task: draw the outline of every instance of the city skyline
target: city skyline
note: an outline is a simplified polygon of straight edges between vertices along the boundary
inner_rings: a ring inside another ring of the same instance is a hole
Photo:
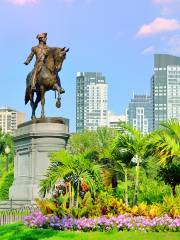
[[[48,46],[71,47],[64,64],[60,76],[62,80],[62,84],[66,91],[62,98],[62,108],[59,110],[55,108],[55,101],[53,92],[47,94],[46,107],[47,116],[62,116],[70,118],[71,131],[75,130],[75,80],[76,72],[87,71],[102,72],[106,76],[109,87],[109,109],[119,115],[124,113],[133,92],[137,94],[142,94],[150,91],[150,86],[149,79],[153,72],[153,53],[165,53],[180,56],[180,35],[179,31],[180,27],[178,12],[180,5],[180,0],[149,0],[145,2],[137,1],[131,1],[121,2],[117,0],[112,1],[92,0],[54,0],[54,2],[48,0],[44,1],[40,0],[2,0],[0,4],[0,25],[1,43],[0,48],[1,56],[0,60],[1,72],[0,105],[7,105],[26,113],[29,120],[31,111],[30,106],[24,106],[25,77],[33,67],[33,63],[27,67],[22,64],[29,53],[31,47],[37,44],[36,38],[36,34],[43,31],[48,33]],[[52,13],[51,19],[47,18],[49,11]],[[17,89],[13,93],[12,89]]]

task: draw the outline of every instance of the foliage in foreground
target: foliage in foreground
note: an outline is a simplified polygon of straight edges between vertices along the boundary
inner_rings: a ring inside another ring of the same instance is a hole
[[[48,193],[51,193],[59,210],[59,214],[61,214],[61,208],[71,211],[75,211],[77,216],[79,213],[79,206],[82,202],[84,198],[85,193],[88,191],[92,197],[95,197],[101,186],[101,168],[99,165],[87,158],[85,154],[70,154],[62,148],[60,151],[53,154],[50,160],[50,165],[47,171],[46,178],[41,181],[41,192],[44,196]]]
[[[47,171],[46,176],[41,182],[41,191],[44,197],[52,197],[49,200],[45,199],[37,202],[41,210],[46,214],[52,213],[60,217],[65,216],[79,218],[84,217],[116,216],[120,214],[132,213],[134,215],[140,215],[152,217],[160,216],[167,214],[173,217],[180,215],[180,208],[178,203],[174,204],[177,199],[172,197],[168,207],[163,208],[164,204],[163,200],[164,196],[170,196],[170,187],[164,184],[173,185],[176,187],[178,198],[178,186],[179,166],[178,151],[174,152],[174,148],[167,140],[172,138],[172,131],[167,133],[167,129],[164,128],[158,132],[162,131],[162,135],[167,137],[165,145],[155,140],[158,136],[156,132],[148,136],[142,137],[140,132],[127,124],[121,124],[121,130],[115,134],[110,134],[111,130],[106,128],[98,129],[97,132],[87,132],[73,135],[69,145],[69,150],[62,149],[57,152],[52,154],[50,160],[50,165]],[[160,159],[163,152],[167,152],[166,157],[173,155],[166,165],[160,164]],[[176,122],[173,121],[168,123],[171,129],[176,129]],[[177,140],[175,150],[179,149],[179,144]],[[145,154],[146,145],[150,147]],[[116,180],[116,184],[112,184],[112,179]],[[170,152],[167,148],[168,142],[170,146]],[[173,177],[174,181],[168,184]],[[92,142],[96,150],[93,149]],[[157,146],[153,145],[155,141]],[[122,187],[124,181],[124,188]],[[164,171],[165,167],[167,171]]]
[[[162,216],[166,214],[173,218],[180,216],[180,197],[165,197],[162,203],[157,203],[149,205],[145,203],[141,203],[131,208],[124,203],[122,199],[118,199],[105,193],[100,193],[94,201],[91,197],[90,193],[86,193],[84,199],[80,201],[79,209],[72,209],[67,206],[68,202],[63,202],[61,196],[61,202],[57,202],[57,200],[49,199],[37,200],[37,204],[39,208],[44,215],[52,214],[61,217],[65,216],[78,218],[87,217],[91,218],[105,216],[109,217],[116,216],[123,214],[130,214],[133,216],[143,216],[151,218]]]

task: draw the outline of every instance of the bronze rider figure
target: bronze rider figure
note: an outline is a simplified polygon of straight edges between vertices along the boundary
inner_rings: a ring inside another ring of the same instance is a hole
[[[36,91],[36,82],[37,76],[40,71],[42,67],[45,63],[46,58],[48,55],[49,50],[50,48],[46,45],[47,39],[47,33],[39,33],[36,38],[39,40],[39,44],[36,46],[32,47],[30,55],[28,57],[24,63],[26,65],[28,65],[30,63],[34,56],[35,54],[36,59],[33,71],[32,70],[31,81],[31,89],[34,91]],[[53,73],[56,75],[57,82],[60,88],[61,88],[61,92],[59,93],[65,93],[64,89],[61,86],[60,77],[59,79],[58,72]]]

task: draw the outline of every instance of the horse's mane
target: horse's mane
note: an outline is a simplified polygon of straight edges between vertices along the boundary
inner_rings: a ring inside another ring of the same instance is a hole
[[[53,55],[54,56],[57,50],[61,48],[53,47],[49,47],[48,56]]]
[[[62,50],[61,49],[61,48],[54,47],[50,47],[49,49],[47,58],[45,64],[47,68],[51,71],[53,71],[53,69],[56,64],[57,60],[60,60],[58,59],[57,58],[57,52]]]
[[[57,48],[53,47],[50,47],[48,53],[48,55],[45,62],[45,66],[52,72],[54,68],[55,60],[55,55]]]

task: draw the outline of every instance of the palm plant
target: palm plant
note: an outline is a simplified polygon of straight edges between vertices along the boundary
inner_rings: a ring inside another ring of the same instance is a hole
[[[164,166],[169,163],[170,163],[176,158],[180,159],[180,125],[178,120],[174,119],[173,119],[166,122],[164,122],[160,124],[161,128],[160,128],[155,131],[151,133],[149,138],[146,142],[146,151],[148,155],[151,155],[156,157],[159,158],[161,164]]]
[[[116,187],[117,183],[115,174],[114,176],[109,168],[111,156],[111,151],[113,144],[114,140],[116,139],[117,133],[115,130],[107,128],[108,127],[101,127],[94,131],[90,131],[86,130],[82,132],[72,135],[69,141],[68,147],[67,149],[70,154],[83,154],[85,158],[87,158],[93,162],[97,164],[97,162],[101,165],[103,170],[102,173],[102,178],[107,185],[112,184],[113,187]]]
[[[160,178],[172,187],[173,196],[174,195],[176,195],[176,185],[179,184],[179,170],[180,164],[179,166],[180,154],[180,126],[179,121],[175,119],[171,119],[170,121],[164,122],[160,124],[161,127],[155,131],[150,134],[150,138],[146,141],[146,153],[147,155],[151,155],[159,159],[160,169],[158,174]]]
[[[80,189],[81,183],[86,183],[88,186],[90,191],[94,196],[101,182],[101,169],[99,165],[93,163],[84,156],[87,154],[75,154],[73,155],[62,149],[60,151],[52,154],[50,161],[50,165],[48,169],[46,174],[45,179],[42,180],[40,185],[41,187],[40,191],[44,196],[48,193],[54,191],[57,184],[61,181],[65,181],[68,185],[69,200],[72,205],[75,201],[77,209],[79,205],[78,200],[80,196]],[[72,193],[75,192],[75,194]]]
[[[117,182],[118,174],[113,165],[112,156],[112,149],[116,141],[117,135],[118,137],[118,133],[116,130],[108,128],[109,127],[100,127],[102,128],[97,128],[96,133],[96,142],[98,155],[98,159],[101,164],[103,167],[103,172],[102,177],[105,184],[106,185],[111,185],[113,189],[117,187]]]
[[[125,200],[127,204],[128,202],[128,193],[127,176],[128,168],[132,166],[133,162],[136,166],[135,187],[133,203],[134,205],[137,204],[138,199],[139,181],[139,174],[140,164],[142,161],[144,152],[143,149],[144,138],[138,130],[134,129],[131,125],[124,123],[120,123],[120,133],[117,141],[115,145],[114,152],[116,157],[115,158],[116,161],[119,160],[121,164],[121,166],[124,170],[125,182],[126,187],[125,194]]]
[[[127,206],[128,204],[128,171],[132,166],[132,159],[133,155],[127,150],[129,149],[124,148],[119,146],[119,138],[118,140],[114,147],[112,151],[113,165],[113,171],[119,175],[119,176],[124,175],[125,190],[125,194],[124,201]],[[124,137],[126,137],[125,135]],[[111,167],[112,169],[112,166]]]

